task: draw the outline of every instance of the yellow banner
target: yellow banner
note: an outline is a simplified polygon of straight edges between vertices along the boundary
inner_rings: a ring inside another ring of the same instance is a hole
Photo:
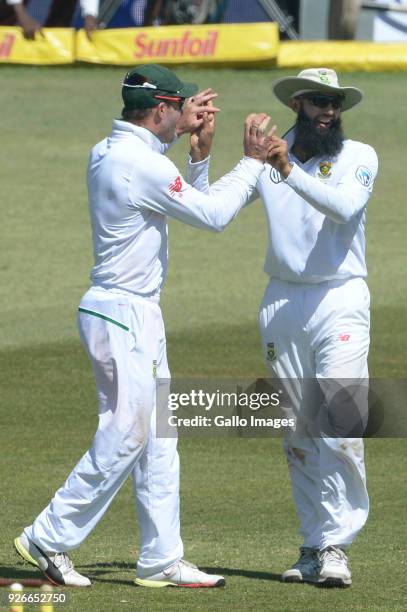
[[[248,63],[271,62],[277,58],[279,39],[278,26],[274,23],[256,23],[252,24],[213,24],[189,26],[168,26],[164,27],[109,29],[95,32],[90,42],[83,31],[78,31],[76,56],[79,61],[108,64],[129,65],[153,62],[169,64],[190,63],[210,64],[223,63]]]
[[[274,23],[257,23],[253,24],[214,24],[194,26],[175,26],[103,30],[95,32],[90,42],[82,29],[78,32],[69,28],[45,28],[42,35],[37,33],[35,41],[25,40],[19,27],[0,27],[0,63],[34,64],[39,65],[70,64],[76,61],[116,65],[131,65],[154,62],[168,64],[217,64],[276,65],[283,69],[325,65],[344,71],[359,70],[364,71],[407,70],[407,43],[379,43],[355,41],[287,41],[279,43],[278,26]]]
[[[8,27],[4,26],[0,28],[0,63],[14,63],[44,65],[61,64],[69,64],[75,62],[74,51],[75,30],[68,28],[48,28],[42,30],[43,34],[37,32],[35,40],[27,40],[23,37],[21,28],[15,27]]]
[[[319,41],[305,42],[287,41],[281,43],[278,55],[278,68],[298,68],[314,66],[325,66],[334,68],[340,71],[368,71],[407,70],[407,43],[380,43],[357,41]]]

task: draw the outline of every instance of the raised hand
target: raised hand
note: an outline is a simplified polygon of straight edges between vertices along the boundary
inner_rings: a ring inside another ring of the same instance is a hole
[[[191,149],[190,153],[193,163],[207,158],[209,155],[215,131],[215,113],[213,112],[204,111],[202,114],[202,123],[195,131],[191,132]],[[209,100],[206,106],[212,109],[213,105],[211,100]]]
[[[267,158],[267,162],[279,171],[283,178],[287,178],[291,171],[293,167],[289,160],[288,155],[288,145],[286,141],[279,137],[274,132],[270,137],[268,153]]]
[[[176,130],[177,137],[185,133],[191,133],[197,130],[202,125],[204,118],[204,113],[206,112],[214,114],[221,110],[213,105],[213,100],[219,95],[211,90],[213,89],[208,88],[200,92],[193,97],[186,99],[183,107],[183,111],[177,123]]]
[[[270,119],[270,117],[264,113],[257,114],[252,113],[245,119],[244,140],[244,155],[250,157],[257,159],[263,163],[266,161],[272,137],[277,126],[273,126],[267,135],[265,132]]]

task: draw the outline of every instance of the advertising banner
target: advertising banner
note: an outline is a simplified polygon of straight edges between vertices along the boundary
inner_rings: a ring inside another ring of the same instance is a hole
[[[44,28],[41,33],[36,34],[35,40],[26,40],[23,36],[21,28],[4,26],[0,28],[0,63],[10,63],[44,65],[69,64],[75,62],[75,30],[70,28]]]
[[[278,68],[298,68],[310,66],[326,65],[341,71],[366,71],[407,70],[407,45],[402,43],[378,43],[359,41],[283,41],[280,45],[278,60]]]
[[[374,21],[374,41],[402,41],[407,42],[407,12],[406,13],[395,11],[387,11],[383,12],[378,12]],[[403,6],[407,9],[407,0],[393,0],[393,4]]]
[[[225,63],[248,63],[271,62],[277,58],[279,42],[278,26],[274,23],[256,23],[254,24],[217,24],[174,26],[144,28],[114,29],[95,32],[90,42],[83,31],[78,31],[77,40],[76,58],[80,61],[105,64],[128,65],[153,62],[169,64],[192,63],[208,64]]]

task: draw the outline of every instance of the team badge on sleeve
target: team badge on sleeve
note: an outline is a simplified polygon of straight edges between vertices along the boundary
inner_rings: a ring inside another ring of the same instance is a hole
[[[372,173],[369,168],[368,168],[364,166],[359,166],[357,169],[355,174],[357,179],[363,186],[368,187],[373,183],[373,177]]]
[[[170,195],[173,196],[178,193],[181,192],[182,188],[182,181],[181,176],[177,176],[175,180],[171,183],[170,182],[169,189]]]

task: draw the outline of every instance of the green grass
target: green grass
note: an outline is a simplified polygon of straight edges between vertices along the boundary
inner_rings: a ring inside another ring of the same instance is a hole
[[[109,132],[112,116],[119,116],[122,69],[85,67],[45,69],[1,67],[0,106],[2,110],[2,160],[1,169],[2,211],[0,331],[0,436],[1,482],[0,576],[18,578],[37,575],[15,557],[10,543],[44,506],[91,441],[96,423],[96,402],[91,371],[77,337],[75,323],[77,303],[87,287],[92,258],[85,186],[86,162],[90,146]],[[71,602],[64,610],[112,611],[137,607],[144,610],[324,610],[332,606],[339,610],[406,609],[405,569],[406,445],[404,440],[369,440],[366,445],[372,510],[368,525],[350,551],[355,583],[349,591],[323,591],[307,586],[283,585],[275,578],[294,559],[299,541],[285,464],[278,440],[222,440],[183,439],[180,444],[182,471],[182,526],[187,558],[227,575],[227,589],[219,591],[145,590],[132,586],[137,549],[137,530],[130,484],[126,484],[98,528],[73,556],[77,566],[92,577],[94,585],[90,591],[68,591]],[[162,300],[167,329],[169,361],[174,376],[229,376],[250,378],[265,375],[257,326],[257,309],[267,281],[262,268],[267,237],[262,207],[259,201],[246,209],[222,236],[197,231],[176,223],[170,223],[170,270]],[[407,126],[400,102],[407,85],[407,74],[344,74],[344,83],[357,85],[366,91],[366,103],[343,116],[350,137],[373,144],[380,158],[380,171],[368,216],[368,244],[369,284],[372,295],[372,339],[370,370],[375,377],[406,378],[407,315],[405,305],[407,256],[404,160]],[[221,109],[212,162],[213,179],[230,169],[241,155],[242,123],[248,111],[269,111],[282,133],[291,123],[290,113],[270,97],[270,81],[282,72],[181,69],[182,77],[218,89]],[[183,170],[187,143],[178,143],[169,154]]]

